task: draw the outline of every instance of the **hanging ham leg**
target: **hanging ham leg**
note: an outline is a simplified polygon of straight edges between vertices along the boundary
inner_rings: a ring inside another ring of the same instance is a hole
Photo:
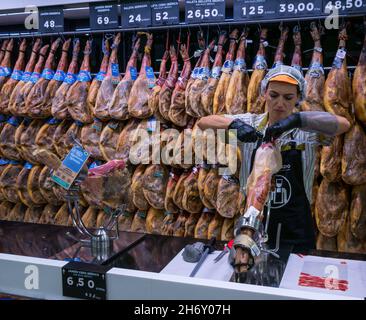
[[[286,27],[280,26],[281,35],[275,55],[273,68],[275,67],[283,64],[285,44],[288,38],[289,29]]]
[[[150,75],[151,79],[148,79],[147,68],[151,67],[151,51],[153,40],[153,34],[147,34],[147,42],[144,51],[144,55],[141,66],[140,73],[137,79],[134,83],[131,90],[128,101],[128,108],[129,114],[133,117],[142,119],[150,117],[153,113],[153,110],[150,109],[148,105],[148,100],[151,88],[151,84],[153,87],[155,83],[155,76],[152,74]]]
[[[260,35],[260,42],[258,51],[253,66],[253,70],[248,87],[248,91],[247,102],[248,102],[247,111],[249,113],[259,114],[263,113],[265,104],[264,98],[261,94],[261,83],[267,71],[267,64],[266,57],[265,48],[268,44],[266,40],[267,40],[268,29],[262,29]]]
[[[51,116],[51,110],[45,110],[42,108],[45,100],[46,89],[49,83],[52,79],[54,75],[55,59],[55,55],[58,48],[61,42],[61,38],[57,38],[52,44],[51,47],[50,52],[46,61],[41,77],[34,85],[27,96],[25,102],[25,108],[28,115],[33,118],[46,118]]]
[[[20,85],[21,87],[14,92],[11,97],[10,102],[10,106],[9,108],[12,113],[19,116],[24,116],[27,114],[25,105],[25,101],[27,98],[30,91],[35,83],[39,80],[44,64],[46,55],[50,45],[45,45],[47,46],[42,47],[40,51],[38,60],[33,70],[31,77],[23,79],[22,82],[25,81],[24,85]],[[29,69],[31,71],[31,64]]]
[[[198,78],[203,57],[203,53],[205,49],[206,45],[205,40],[203,36],[203,32],[199,31],[197,36],[200,53],[200,55],[186,86],[185,95],[185,106],[187,114],[194,114],[193,110],[191,109],[191,105],[190,94],[192,86],[196,79]]]
[[[41,109],[41,113],[50,117],[51,113],[52,101],[58,89],[62,84],[65,78],[68,65],[68,53],[71,43],[71,38],[63,44],[61,57],[57,67],[56,72],[53,78],[49,82],[46,89],[43,102]]]
[[[113,69],[118,69],[118,49],[121,39],[121,35],[122,34],[118,33],[113,42],[111,56],[109,60],[109,64],[107,74],[100,87],[99,90],[94,111],[94,115],[98,118],[102,120],[108,120],[110,116],[108,112],[108,105],[112,98],[115,89],[121,78],[120,74],[118,70],[118,75],[113,73]],[[117,70],[114,71],[116,73]]]
[[[115,90],[111,101],[108,106],[108,111],[111,118],[118,120],[127,120],[130,116],[128,110],[128,100],[130,95],[131,89],[137,76],[138,75],[131,72],[132,71],[136,71],[138,55],[138,51],[140,47],[140,37],[135,42],[132,54],[128,62],[126,69],[125,74],[123,78],[117,86]]]
[[[92,110],[89,109],[86,102],[91,81],[90,68],[91,40],[88,40],[85,45],[83,62],[81,66],[77,80],[70,88],[66,95],[66,98],[68,111],[73,119],[79,121],[83,123],[90,123],[93,121],[93,117]]]
[[[68,111],[67,107],[68,101],[67,103],[66,97],[67,93],[72,85],[76,81],[78,69],[78,57],[80,49],[80,43],[79,39],[75,39],[73,46],[73,50],[72,59],[70,64],[65,78],[63,82],[56,92],[54,97],[52,100],[52,104],[51,111],[53,116],[58,119],[62,120],[70,117]]]
[[[171,67],[168,76],[161,89],[159,93],[158,102],[159,111],[161,115],[165,120],[170,121],[169,115],[170,105],[171,107],[172,97],[173,91],[177,82],[178,76],[178,59],[176,51],[173,45],[170,49],[170,53]]]
[[[230,36],[230,43],[229,50],[226,56],[226,61],[225,61],[222,69],[222,73],[215,92],[213,103],[213,114],[221,114],[225,113],[225,103],[227,90],[230,80],[233,68],[234,62],[235,53],[237,45],[237,41],[239,34],[239,32],[236,28]]]
[[[324,96],[324,104],[326,111],[346,118],[353,124],[353,119],[351,115],[351,86],[347,68],[346,55],[346,49],[347,31],[345,26],[339,34],[339,48],[335,57],[332,68],[328,75],[325,85]]]
[[[366,80],[366,33],[365,35],[364,44],[360,55],[358,64],[354,73],[353,80],[353,87],[354,105],[356,118],[366,127],[366,90],[365,86]],[[366,21],[365,23],[365,32],[366,30]]]
[[[6,49],[8,44],[10,40],[4,40],[1,45],[0,54],[0,67],[1,65],[1,64],[5,55]]]
[[[206,115],[205,111],[202,106],[201,101],[201,94],[204,87],[207,82],[209,76],[210,70],[210,54],[215,45],[215,41],[212,41],[203,53],[202,60],[200,64],[200,68],[199,73],[197,77],[194,81],[192,85],[188,96],[190,108],[187,108],[187,113],[191,116],[197,118],[203,117]]]
[[[213,65],[210,75],[210,77],[202,90],[201,97],[201,103],[204,110],[206,114],[211,115],[213,114],[213,100],[216,89],[220,78],[223,61],[224,50],[223,47],[227,40],[227,36],[226,32],[221,32],[218,44],[218,48]],[[235,32],[237,31],[232,31]]]
[[[14,46],[14,41],[12,38],[8,43],[7,45],[5,54],[0,66],[0,90],[1,90],[4,84],[8,81],[11,74],[11,58]]]
[[[154,114],[159,114],[159,100],[160,100],[159,96],[163,86],[166,81],[167,77],[167,62],[169,58],[172,49],[169,50],[168,45],[163,55],[160,66],[159,75],[159,76],[155,84],[155,87],[151,90],[148,101],[148,105],[150,110],[153,110]],[[169,106],[170,104],[170,99],[169,101]],[[175,50],[173,46],[173,50]],[[161,115],[161,110],[160,113]],[[168,120],[170,119],[165,119]]]
[[[87,98],[87,102],[89,109],[93,110],[95,116],[95,106],[98,93],[102,83],[106,76],[107,71],[109,63],[110,55],[110,47],[109,42],[110,41],[106,40],[103,43],[103,57],[99,72],[94,78],[89,89],[88,97]]]
[[[171,105],[169,111],[169,119],[176,125],[182,127],[186,126],[189,120],[187,113],[186,115],[185,102],[185,90],[188,82],[189,76],[190,78],[192,68],[189,56],[189,35],[187,41],[187,46],[184,44],[181,45],[180,52],[184,63],[182,71],[173,91]]]
[[[246,43],[248,32],[248,30],[244,30],[243,34],[241,36],[240,44],[238,49],[234,66],[234,70],[229,83],[226,95],[225,105],[227,114],[242,114],[246,113],[247,109],[247,90],[249,83],[249,76],[246,68],[245,55]]]
[[[293,30],[293,39],[295,47],[293,56],[291,64],[291,66],[297,69],[301,72],[302,72],[302,53],[301,48],[302,42],[300,30],[299,26],[295,26]]]
[[[315,23],[311,23],[311,35],[313,39],[314,43],[314,48],[312,60],[311,64],[307,73],[306,74],[305,79],[307,83],[307,88],[306,92],[305,99],[301,105],[301,111],[324,111],[323,96],[324,92],[325,76],[323,66],[323,57],[321,44],[320,37],[320,33]]]
[[[0,113],[5,114],[9,114],[9,102],[11,94],[17,83],[21,80],[25,64],[26,41],[27,40],[23,39],[19,46],[19,54],[10,79],[5,83],[1,89],[0,96],[1,97],[0,102]]]

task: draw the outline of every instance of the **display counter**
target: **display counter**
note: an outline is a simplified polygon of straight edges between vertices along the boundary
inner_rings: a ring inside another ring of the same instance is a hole
[[[113,253],[104,260],[93,256],[88,248],[81,248],[77,242],[66,236],[67,230],[76,235],[74,228],[34,224],[2,221],[0,225],[0,292],[33,298],[48,299],[69,299],[63,295],[62,286],[62,267],[72,261],[86,262],[92,265],[99,265],[112,268],[106,273],[107,299],[209,299],[213,300],[234,299],[351,299],[356,297],[337,295],[332,292],[322,293],[287,289],[279,287],[285,270],[291,248],[281,248],[280,253],[280,260],[270,256],[265,263],[258,263],[254,269],[249,272],[245,279],[240,279],[245,283],[236,283],[233,276],[229,281],[222,281],[197,277],[193,278],[179,275],[160,273],[164,268],[186,245],[197,241],[197,239],[121,232],[119,240],[114,242]],[[365,255],[335,253],[320,251],[313,251],[308,253],[313,256],[330,257],[362,261],[366,260]],[[216,247],[217,251],[223,249],[223,243],[217,242]]]

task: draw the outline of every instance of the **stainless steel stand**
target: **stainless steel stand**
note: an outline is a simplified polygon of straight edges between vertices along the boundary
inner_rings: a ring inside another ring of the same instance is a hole
[[[118,217],[125,212],[126,206],[125,204],[114,210],[106,206],[104,210],[109,216],[109,220],[94,233],[90,232],[86,227],[81,217],[79,207],[79,195],[80,187],[76,182],[68,191],[66,198],[68,206],[68,212],[71,217],[73,224],[78,231],[82,239],[79,239],[69,232],[66,233],[66,235],[76,241],[81,243],[81,247],[90,247],[92,255],[96,258],[97,261],[102,261],[108,259],[113,248],[113,241],[119,239]],[[114,236],[109,234],[114,231]]]

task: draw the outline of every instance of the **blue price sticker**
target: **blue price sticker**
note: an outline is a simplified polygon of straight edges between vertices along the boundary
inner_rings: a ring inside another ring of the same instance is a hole
[[[60,167],[56,170],[55,174],[51,177],[53,181],[62,187],[68,190],[75,180],[84,165],[87,161],[89,157],[89,153],[79,146],[75,145],[71,150],[62,163]]]
[[[131,80],[132,79],[134,82],[137,78],[137,68],[135,67],[130,67]]]

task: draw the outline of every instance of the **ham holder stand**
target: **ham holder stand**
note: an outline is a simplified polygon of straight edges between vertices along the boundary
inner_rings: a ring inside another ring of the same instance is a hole
[[[84,239],[80,239],[69,232],[66,233],[67,236],[81,244],[80,249],[83,247],[90,248],[92,256],[99,262],[103,262],[107,260],[111,257],[113,249],[113,242],[119,239],[120,235],[119,236],[118,218],[124,213],[127,206],[126,204],[122,204],[115,210],[108,207],[103,208],[104,212],[110,217],[104,222],[103,226],[99,227],[94,233],[88,230],[84,223],[80,214],[79,203],[80,185],[86,177],[86,175],[79,174],[76,178],[73,183],[67,191],[66,199],[68,208],[68,212],[72,220],[73,225],[77,230],[79,234]],[[82,147],[81,143],[74,137],[72,137],[76,145]],[[114,231],[114,236],[109,235]]]

